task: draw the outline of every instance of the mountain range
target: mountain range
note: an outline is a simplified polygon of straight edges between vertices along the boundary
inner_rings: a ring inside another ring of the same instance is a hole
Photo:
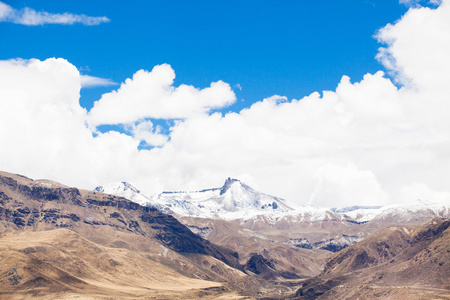
[[[113,183],[96,187],[95,191],[111,194],[124,197],[142,205],[155,207],[163,211],[176,214],[180,216],[210,218],[217,218],[225,220],[232,220],[236,219],[249,218],[260,215],[280,216],[294,210],[287,205],[283,199],[261,193],[256,191],[247,185],[236,179],[228,178],[222,187],[195,191],[164,192],[158,195],[146,196],[130,184],[125,182]]]
[[[274,224],[288,219],[298,222],[315,222],[327,220],[338,220],[344,222],[361,223],[382,221],[383,222],[390,222],[394,220],[400,224],[415,222],[419,223],[434,217],[450,217],[450,202],[437,202],[422,200],[406,204],[382,206],[356,206],[340,208],[322,208],[311,206],[290,207],[284,199],[258,192],[247,185],[236,179],[228,178],[222,187],[206,189],[198,191],[189,191],[163,192],[159,194],[149,196],[145,195],[132,185],[126,182],[118,182],[96,187],[95,191],[123,197],[145,206],[152,206],[167,213],[182,217],[195,217],[228,220],[244,220],[256,219],[263,216]]]
[[[228,290],[221,282],[227,282],[235,290],[239,291],[244,285],[257,286],[251,276],[245,276],[245,266],[240,264],[237,253],[211,243],[196,235],[170,215],[164,214],[153,208],[141,206],[124,198],[73,188],[47,180],[33,180],[23,176],[1,172],[0,177],[0,299],[16,298],[23,299],[33,298],[72,299],[73,295],[83,294],[85,298],[115,297],[132,299],[151,297],[176,298],[181,296],[195,298],[195,293],[208,294],[226,294]]]
[[[291,207],[282,199],[260,193],[236,179],[227,179],[223,187],[194,192],[166,192],[158,195],[146,196],[128,183],[106,185],[93,191],[83,190],[47,180],[34,180],[21,175],[0,172],[0,299],[354,299],[447,299],[450,295],[450,254],[448,204],[384,207],[357,207],[334,209],[307,207]]]

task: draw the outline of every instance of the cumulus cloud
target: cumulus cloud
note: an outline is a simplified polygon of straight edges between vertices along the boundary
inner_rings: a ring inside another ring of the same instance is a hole
[[[268,97],[241,111],[223,115],[212,110],[232,104],[236,97],[227,83],[217,82],[203,89],[185,85],[173,86],[175,74],[169,65],[156,66],[152,71],[138,71],[115,91],[103,95],[89,113],[78,104],[82,78],[75,67],[63,59],[1,61],[0,66],[0,139],[5,142],[0,144],[0,164],[4,170],[22,173],[35,178],[44,177],[87,188],[113,181],[128,180],[148,194],[165,190],[198,189],[219,186],[227,176],[238,178],[263,192],[286,198],[292,205],[303,204],[336,207],[356,204],[375,205],[416,200],[449,200],[448,173],[450,166],[450,118],[448,118],[450,87],[446,82],[450,70],[449,31],[450,10],[448,0],[436,8],[411,8],[402,19],[380,30],[376,36],[383,45],[378,56],[392,76],[394,82],[381,71],[374,74],[366,74],[360,82],[353,82],[345,75],[334,91],[315,92],[298,100],[279,96]],[[104,124],[125,124],[126,134],[112,131],[104,133],[96,132],[95,127]],[[154,119],[176,119],[169,131],[160,129]],[[142,142],[151,147],[140,149]]]
[[[87,75],[81,75],[81,87],[83,88],[87,88],[103,86],[111,86],[116,85],[118,84],[109,79],[103,78]]]
[[[139,142],[126,135],[115,132],[111,132],[94,136],[86,125],[86,110],[79,105],[81,82],[80,74],[76,68],[66,60],[53,58],[42,61],[34,59],[30,60],[16,60],[0,61],[0,139],[4,142],[0,143],[0,164],[3,170],[10,170],[38,178],[50,178],[70,184],[87,187],[94,182],[113,179],[107,174],[119,168],[126,175],[126,164],[138,153],[137,148]]]
[[[198,89],[192,86],[184,85],[177,87],[172,86],[175,78],[175,73],[170,65],[164,64],[163,65],[155,66],[151,72],[141,70],[135,73],[132,79],[128,79],[122,84],[118,90],[103,95],[100,100],[95,102],[93,108],[89,114],[89,120],[92,125],[96,126],[104,124],[128,124],[144,118],[167,119],[181,119],[190,117],[209,112],[212,109],[225,107],[235,102],[236,98],[234,93],[228,84],[221,81],[211,83],[210,87],[202,89]]]
[[[39,12],[33,9],[28,7],[18,10],[0,1],[0,22],[10,22],[30,26],[34,26],[48,24],[56,24],[71,25],[77,23],[89,26],[98,25],[102,23],[106,23],[110,21],[106,16],[96,17],[87,16],[82,14],[80,15],[68,13],[56,14],[50,13],[43,11]]]
[[[448,53],[450,53],[450,36],[448,28],[450,28],[450,18],[448,18],[450,7],[449,1],[445,1],[438,9],[432,9],[424,7],[409,10],[397,23],[388,25],[380,30],[377,35],[379,41],[388,45],[381,48],[377,57],[385,66],[389,70],[393,71],[396,79],[399,83],[409,87],[416,87],[422,90],[424,89],[433,90],[436,92],[445,91],[448,84],[448,72],[450,68],[450,62],[448,59]]]

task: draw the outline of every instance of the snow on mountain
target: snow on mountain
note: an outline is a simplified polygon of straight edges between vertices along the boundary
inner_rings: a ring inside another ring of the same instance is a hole
[[[326,208],[310,206],[305,206],[303,205],[296,208],[295,212],[288,214],[292,221],[299,222],[315,222],[325,220],[342,220],[342,217],[340,215],[333,212]]]
[[[356,206],[341,208],[322,208],[310,206],[300,206],[294,209],[287,205],[283,199],[258,192],[247,185],[236,179],[228,178],[222,187],[195,191],[187,191],[165,192],[151,196],[146,196],[130,184],[125,182],[112,183],[102,186],[96,187],[95,191],[121,196],[144,206],[153,206],[167,213],[174,213],[181,216],[209,218],[228,220],[259,220],[263,219],[270,223],[283,222],[312,223],[319,221],[335,221],[357,223],[366,223],[370,221],[388,221],[400,223],[413,222],[435,217],[450,218],[450,202],[433,202],[419,200],[413,203],[380,207],[381,206]]]
[[[439,202],[420,200],[407,204],[399,205],[393,205],[382,207],[377,215],[372,218],[372,221],[386,221],[395,220],[395,222],[399,223],[418,222],[422,222],[422,220],[431,216],[435,217],[448,218],[450,217],[450,202]]]
[[[308,239],[304,238],[299,238],[301,239],[291,239],[285,243],[287,244],[295,247],[307,249],[313,249],[313,245],[310,243]]]
[[[331,239],[323,240],[319,242],[314,243],[313,248],[314,249],[322,249],[327,250],[333,252],[337,252],[358,242],[362,240],[363,238],[356,236],[345,235],[341,235],[335,237]]]
[[[381,206],[354,206],[350,207],[347,207],[338,209],[334,208],[330,210],[346,218],[352,219],[354,221],[358,223],[364,223],[369,221],[376,217],[381,211],[382,213],[383,207]]]
[[[130,184],[126,182],[114,182],[116,183],[111,183],[101,186],[97,186],[94,191],[113,195],[123,197],[141,205],[146,205],[151,200],[144,195],[136,188]]]
[[[236,179],[228,178],[222,187],[191,192],[165,192],[155,195],[151,198],[152,202],[160,204],[164,203],[168,209],[181,216],[188,216],[208,218],[218,218],[228,220],[248,218],[258,215],[273,215],[271,214],[281,215],[294,210],[287,205],[283,199],[260,193]]]
[[[124,182],[113,183],[97,187],[93,190],[124,197],[141,205],[153,206],[168,213],[175,213],[182,216],[187,216],[209,218],[217,218],[228,220],[250,218],[259,215],[281,215],[294,210],[286,204],[283,199],[257,192],[250,187],[236,179],[228,178],[222,187],[190,192],[186,191],[166,192],[148,197],[144,195],[137,189],[128,183]]]
[[[312,244],[309,240],[305,238],[295,239],[291,239],[285,243],[299,248],[312,249],[322,249],[327,250],[333,252],[337,252],[362,240],[364,238],[357,236],[353,236],[342,234],[330,239],[324,239],[318,242]]]
[[[365,207],[357,206],[338,209],[332,209],[333,211],[342,215],[347,218],[353,219],[355,222],[362,223],[373,221],[393,221],[397,223],[401,223],[420,222],[425,219],[434,217],[449,218],[450,216],[450,202],[438,202],[432,201],[418,200],[412,203],[391,205],[380,207],[375,206],[371,207]]]

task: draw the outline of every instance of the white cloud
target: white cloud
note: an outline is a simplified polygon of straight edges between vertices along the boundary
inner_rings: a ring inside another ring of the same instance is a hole
[[[211,83],[210,87],[202,89],[198,89],[184,84],[177,87],[172,86],[175,77],[175,73],[169,65],[164,64],[154,67],[151,72],[141,70],[135,73],[132,79],[128,79],[122,84],[118,90],[110,93],[104,94],[100,100],[95,102],[93,108],[89,114],[90,123],[95,126],[106,124],[129,124],[145,118],[168,119],[181,119],[190,117],[209,112],[212,109],[225,107],[235,102],[236,98],[234,93],[228,84],[221,81]]]
[[[8,17],[13,11],[12,7],[2,2],[0,2],[0,22],[6,20]]]
[[[159,147],[157,146],[162,146],[167,143],[168,139],[167,135],[161,134],[162,129],[158,126],[154,127],[152,122],[148,119],[147,121],[141,122],[136,125],[133,125],[131,131],[135,139],[140,141],[144,141],[147,145],[152,146]]]
[[[450,36],[449,32],[450,24],[450,18],[448,18],[450,11],[450,5],[449,1],[445,1],[438,9],[432,9],[423,7],[415,9],[410,9],[396,24],[387,26],[383,28],[378,32],[377,37],[379,41],[387,44],[387,47],[381,48],[377,57],[387,68],[396,72],[396,79],[402,84],[423,89],[433,90],[439,92],[446,89],[448,85],[448,72],[450,68],[450,62],[448,58],[450,51]]]
[[[22,9],[18,10],[0,1],[0,22],[10,22],[30,26],[34,26],[48,24],[56,24],[71,25],[77,23],[89,26],[98,25],[102,23],[106,23],[110,21],[106,16],[99,17],[92,17],[90,16],[73,14],[69,13],[55,14],[42,11],[39,12],[33,9],[26,7]]]
[[[87,88],[103,86],[109,86],[116,85],[118,84],[109,79],[103,78],[87,75],[81,75],[81,87],[83,88]]]
[[[340,207],[344,206],[360,205],[383,205],[387,203],[388,196],[381,188],[374,174],[370,171],[364,171],[360,170],[354,165],[341,166],[329,164],[317,169],[315,176],[316,183],[315,188],[308,202],[318,206],[329,206],[331,202],[338,203]]]
[[[148,193],[177,189],[198,189],[217,186],[228,176],[240,178],[261,191],[286,198],[294,205],[300,203],[338,207],[353,204],[377,205],[402,201],[449,199],[448,172],[450,168],[450,117],[448,119],[450,87],[446,82],[450,68],[448,23],[450,19],[448,0],[437,9],[412,8],[401,20],[380,30],[378,38],[385,46],[378,57],[405,87],[397,88],[383,72],[365,75],[360,82],[353,83],[344,75],[335,91],[312,94],[299,100],[289,100],[281,96],[269,97],[238,113],[211,113],[211,109],[223,107],[236,100],[228,84],[222,82],[214,83],[208,88],[200,89],[185,85],[173,87],[174,72],[169,65],[156,66],[151,72],[138,71],[117,90],[104,95],[88,114],[78,103],[82,77],[74,66],[62,59],[0,61],[0,141],[0,164],[3,170],[22,173],[35,178],[48,178],[87,188],[113,181],[126,180]],[[129,135],[113,131],[93,134],[88,123],[95,125],[126,123]],[[148,118],[178,119],[166,134]],[[138,150],[141,142],[155,147],[149,150]]]
[[[448,203],[450,200],[450,191],[445,192],[433,190],[426,184],[422,183],[413,182],[411,185],[405,186],[401,189],[401,197],[404,203],[411,203],[412,200],[424,200],[434,202],[439,202]]]
[[[79,103],[81,80],[78,70],[71,64],[63,59],[48,59],[44,61],[33,60],[16,60],[0,61],[0,141],[1,165],[3,170],[11,170],[37,178],[51,178],[74,185],[80,185],[86,187],[93,183],[107,179],[114,179],[107,173],[114,174],[117,169],[127,177],[127,163],[138,153],[137,148],[139,142],[126,135],[113,132],[98,135],[94,138],[91,131],[86,126],[86,110],[80,107]]]

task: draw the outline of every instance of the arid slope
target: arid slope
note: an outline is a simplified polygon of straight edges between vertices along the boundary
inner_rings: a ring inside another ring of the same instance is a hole
[[[94,243],[67,229],[55,229],[55,230],[32,232],[33,231],[11,232],[0,238],[0,294],[7,298],[34,298],[38,297],[67,298],[77,295],[95,298],[109,297],[120,298],[163,297],[167,298],[176,297],[176,298],[193,296],[199,293],[209,294],[212,298],[223,293],[225,289],[218,283],[185,277],[165,266],[148,259],[132,251],[126,249],[105,247]]]
[[[434,220],[416,228],[398,227],[388,228],[350,247],[339,252],[328,261],[322,274],[305,282],[297,292],[295,299],[398,299],[448,299],[450,295],[450,220],[439,219]]]
[[[237,253],[209,242],[196,235],[175,219],[154,209],[142,207],[123,198],[71,188],[46,180],[32,180],[22,176],[5,173],[0,174],[0,298],[69,298],[77,295],[83,298],[126,298],[155,297],[159,299],[184,298],[217,298],[222,296],[238,298],[241,290],[248,294],[257,293],[261,285],[256,277],[245,274],[243,268],[239,263]]]

